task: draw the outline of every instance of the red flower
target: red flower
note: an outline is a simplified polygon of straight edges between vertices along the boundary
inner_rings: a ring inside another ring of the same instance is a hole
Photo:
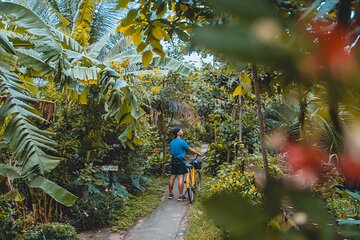
[[[318,149],[309,146],[298,144],[290,144],[285,148],[286,154],[286,159],[289,164],[291,167],[291,171],[294,173],[300,170],[319,173],[321,172],[321,167],[323,162],[327,160],[326,154],[322,151]]]

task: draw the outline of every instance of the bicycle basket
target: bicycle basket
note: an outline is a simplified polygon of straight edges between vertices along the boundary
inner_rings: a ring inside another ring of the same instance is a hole
[[[201,169],[202,163],[202,162],[195,160],[193,163],[193,164],[196,170],[197,169]]]

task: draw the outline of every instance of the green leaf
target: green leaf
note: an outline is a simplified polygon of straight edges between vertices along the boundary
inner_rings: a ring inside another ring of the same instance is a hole
[[[152,61],[153,55],[151,51],[149,49],[147,52],[146,50],[143,54],[142,59],[142,63],[144,67],[147,67],[150,63]]]
[[[20,171],[20,169],[19,168],[4,164],[0,163],[0,175],[5,177],[16,178],[21,178]]]
[[[34,179],[28,182],[29,186],[35,188],[39,188],[41,189],[58,202],[64,205],[69,207],[73,205],[76,201],[77,197],[65,189],[61,187],[55,183],[41,176],[39,176]]]
[[[198,45],[204,45],[218,52],[225,54],[232,59],[250,62],[259,62],[263,63],[274,62],[285,67],[292,63],[293,59],[290,53],[287,49],[277,44],[262,42],[254,37],[251,30],[247,27],[238,25],[230,28],[210,27],[201,28],[197,30],[193,38],[193,42]],[[226,42],[226,44],[222,43]]]
[[[118,10],[120,8],[127,8],[128,7],[128,3],[132,0],[119,0],[118,4],[117,5]]]
[[[31,42],[35,44],[35,48],[37,51],[42,53],[44,61],[51,59],[56,56],[61,52],[62,48],[57,42],[53,34],[52,29],[41,20],[34,12],[27,8],[18,4],[13,3],[9,2],[0,2],[0,15],[8,16],[11,20],[11,24],[16,25],[16,29],[19,29],[19,32],[22,33],[21,31],[25,29],[25,33],[32,35]]]
[[[21,202],[25,200],[25,197],[19,190],[14,188],[15,189],[13,189],[9,192],[7,192],[7,193],[3,195],[4,199],[16,201],[14,202]]]
[[[179,29],[175,29],[175,31],[179,38],[183,41],[187,42],[189,39],[189,35],[185,32]]]
[[[241,21],[242,20],[251,21],[257,18],[275,18],[280,19],[279,14],[275,11],[274,7],[269,4],[269,1],[263,0],[252,0],[250,5],[248,0],[213,0],[214,8],[218,10],[237,15]]]
[[[351,196],[352,197],[359,201],[360,201],[360,193],[357,191],[351,191],[347,189],[343,191],[345,192]]]
[[[241,195],[237,193],[232,194],[226,194],[216,195],[205,201],[204,205],[208,214],[218,223],[230,232],[230,235],[236,239],[262,239],[262,224],[263,218],[260,209],[250,204],[247,200],[243,199]]]
[[[159,27],[154,26],[151,30],[152,34],[156,39],[161,40],[163,39],[163,35]]]
[[[138,11],[134,9],[133,9],[129,11],[126,18],[121,21],[121,26],[127,26],[131,24],[137,16],[138,15]]]
[[[9,41],[7,37],[8,36],[6,36],[2,34],[0,34],[0,45],[5,48],[6,51],[12,54],[15,54],[15,50],[12,45]]]
[[[308,192],[295,190],[289,190],[289,195],[294,203],[298,211],[302,211],[306,213],[309,217],[310,221],[315,222],[313,223],[319,224],[320,228],[321,238],[319,239],[325,240],[329,240],[334,239],[334,234],[333,229],[328,225],[333,222],[331,221],[331,217],[324,207],[323,208],[324,203],[320,200],[318,198],[314,197],[312,193]]]

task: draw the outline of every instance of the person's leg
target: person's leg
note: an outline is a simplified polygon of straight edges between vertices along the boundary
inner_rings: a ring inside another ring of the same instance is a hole
[[[177,175],[171,175],[169,179],[168,188],[169,186],[169,197],[167,198],[171,199],[173,196],[173,191],[174,183],[176,176]]]
[[[184,179],[184,175],[178,175],[178,182],[179,196],[182,196],[183,194]]]

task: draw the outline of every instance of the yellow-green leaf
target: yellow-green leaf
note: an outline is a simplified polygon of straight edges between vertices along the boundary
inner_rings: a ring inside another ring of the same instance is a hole
[[[88,96],[88,89],[90,88],[86,88],[79,97],[79,104],[87,104]]]
[[[161,91],[161,87],[157,86],[159,87],[153,87],[149,90],[152,91],[150,92],[157,93]]]
[[[154,52],[160,56],[163,57],[165,57],[165,54],[162,49],[154,48],[152,49],[153,51]]]
[[[152,31],[152,34],[156,39],[161,40],[163,39],[163,35],[161,29],[158,27],[153,27],[151,31]]]
[[[136,10],[130,10],[128,13],[126,18],[122,20],[121,25],[122,26],[127,26],[133,23],[134,19],[137,17],[138,13],[138,11]]]
[[[137,47],[137,52],[141,52],[148,46],[149,42],[140,42],[140,43]]]
[[[152,61],[153,55],[151,51],[149,50],[147,51],[145,51],[142,56],[142,63],[144,67],[147,67],[150,63]]]
[[[140,42],[141,44],[142,39],[143,35],[142,37],[142,32],[138,32],[140,33],[134,34],[131,38],[132,42],[136,45],[134,46],[139,46]]]
[[[128,6],[128,2],[129,4],[130,0],[119,0],[118,5],[117,3],[117,8],[127,8]]]
[[[129,36],[136,32],[136,25],[131,25],[123,32],[124,36]]]
[[[242,90],[242,86],[240,85],[238,86],[237,86],[233,93],[233,97],[235,97],[239,95],[241,96]]]
[[[251,86],[251,81],[250,77],[246,74],[243,74],[241,79],[242,81],[242,83],[250,84]]]

